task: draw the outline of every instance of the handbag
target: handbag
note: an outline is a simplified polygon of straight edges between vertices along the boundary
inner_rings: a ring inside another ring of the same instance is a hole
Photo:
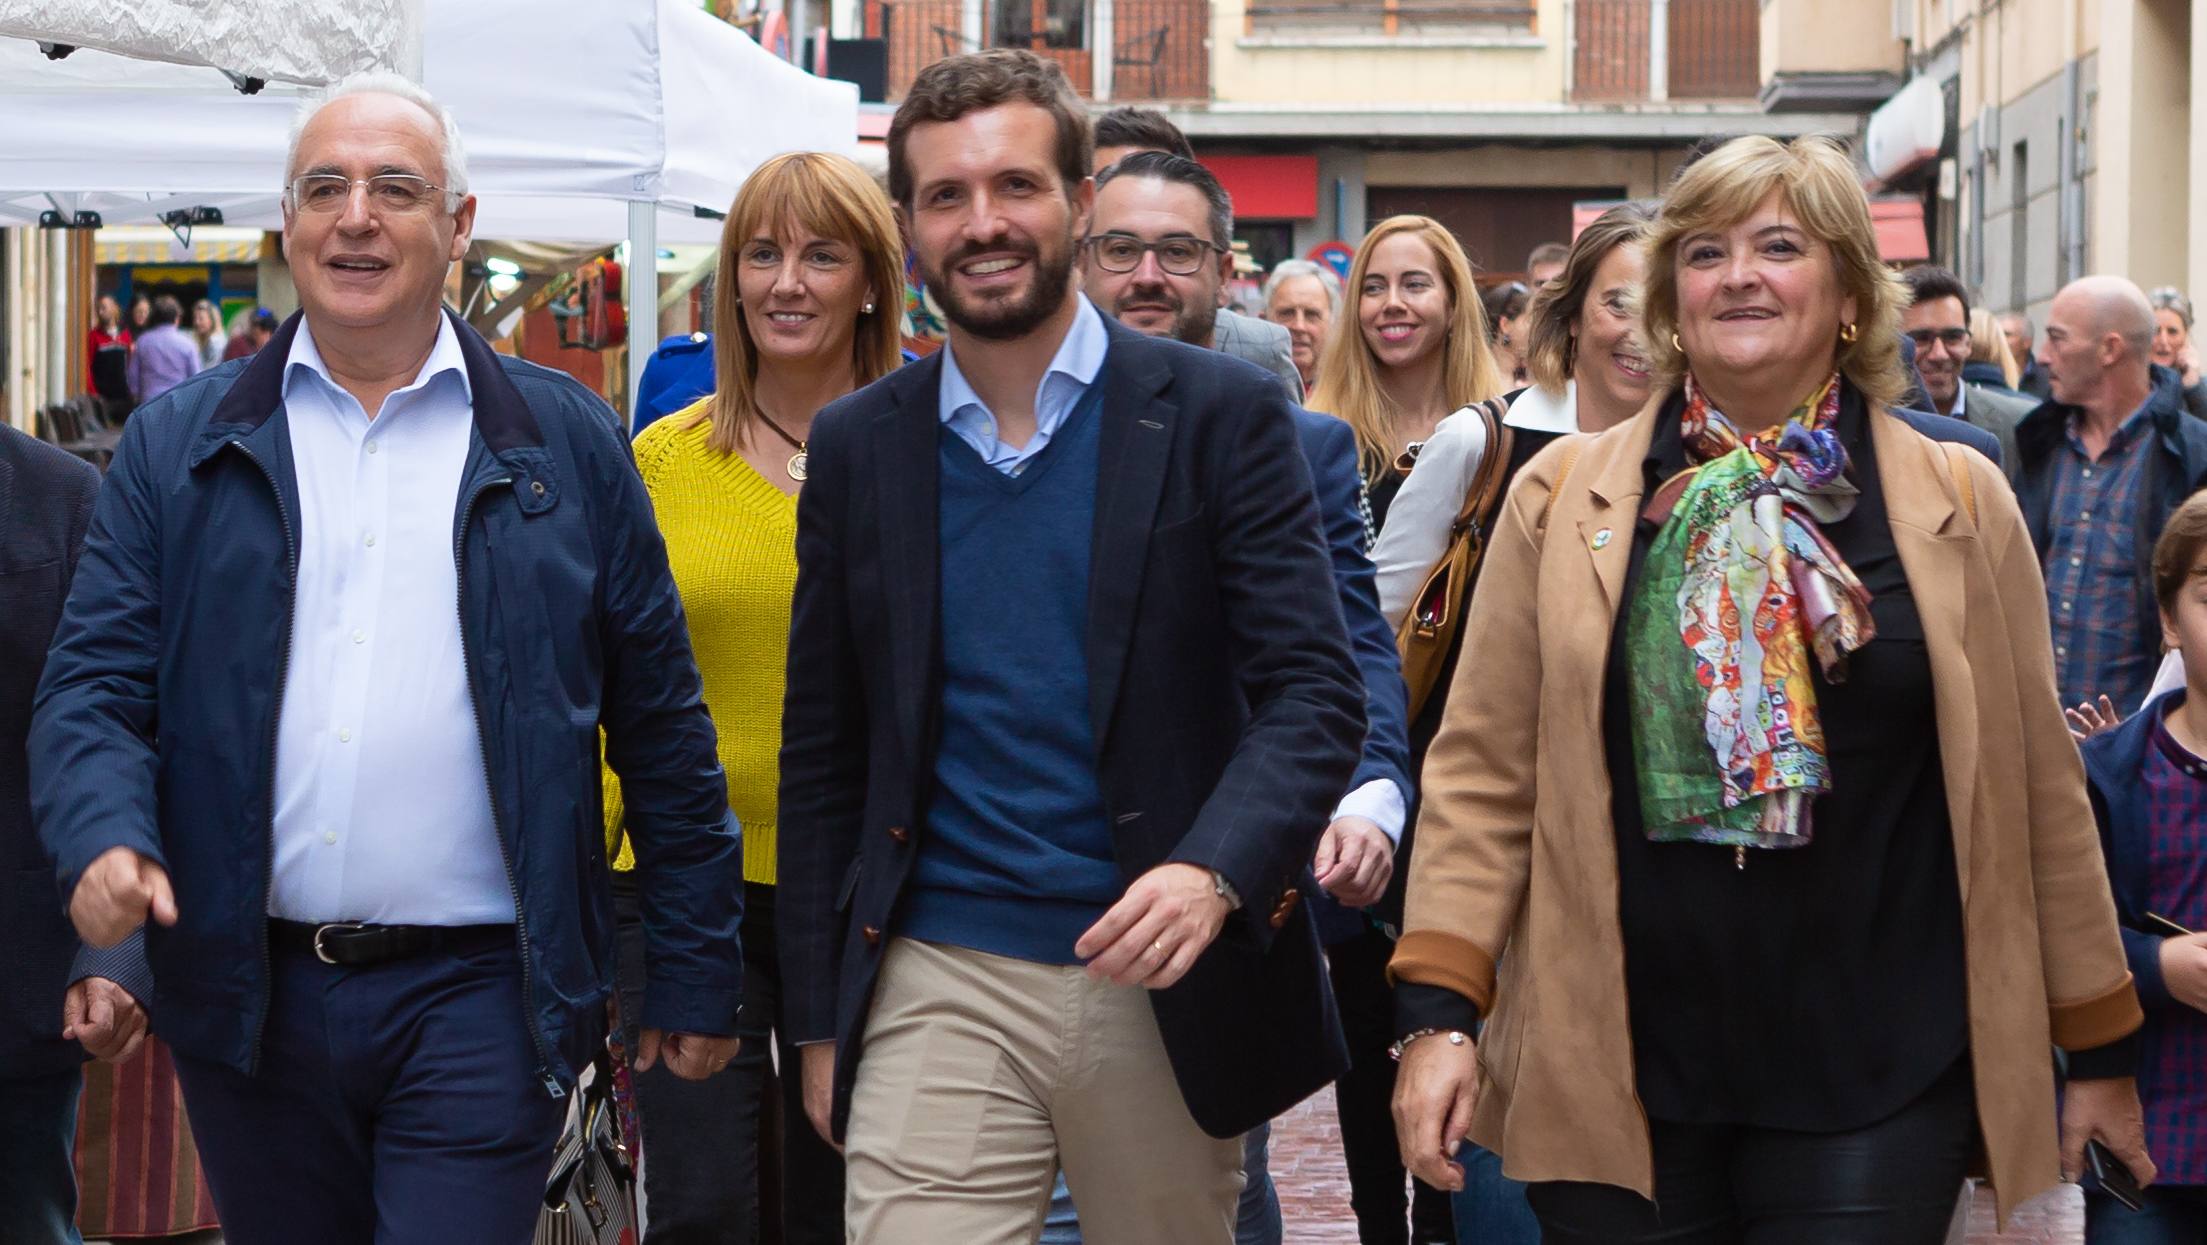
[[[591,1080],[579,1090],[578,1105],[558,1143],[534,1237],[535,1245],[636,1245],[640,1238],[636,1207],[636,1168],[627,1145],[623,1142],[614,1101],[614,1069],[607,1052],[601,1048],[593,1062]]]
[[[1482,455],[1451,529],[1447,549],[1421,585],[1397,633],[1396,641],[1409,698],[1408,721],[1418,720],[1454,650],[1469,592],[1486,548],[1490,529],[1512,453],[1512,434],[1498,412],[1500,401],[1491,398],[1468,407],[1483,423],[1486,433]]]

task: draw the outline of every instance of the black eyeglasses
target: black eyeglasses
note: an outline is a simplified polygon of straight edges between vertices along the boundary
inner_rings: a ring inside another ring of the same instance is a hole
[[[1935,342],[1942,344],[1950,350],[1961,350],[1970,344],[1970,331],[1965,327],[1952,327],[1945,329],[1922,329],[1909,331],[1906,335],[1914,344],[1918,351],[1927,350]]]
[[[1207,240],[1190,237],[1170,237],[1154,243],[1126,234],[1113,232],[1089,237],[1086,241],[1099,266],[1109,272],[1123,274],[1135,271],[1140,265],[1145,254],[1155,253],[1161,269],[1172,276],[1190,276],[1200,271],[1213,251],[1223,253],[1229,249]]]

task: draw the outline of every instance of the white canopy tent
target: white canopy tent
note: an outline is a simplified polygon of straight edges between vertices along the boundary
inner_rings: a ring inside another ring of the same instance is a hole
[[[478,237],[630,244],[630,323],[647,339],[656,323],[656,253],[660,242],[715,243],[720,212],[759,162],[788,150],[856,151],[857,87],[813,77],[758,47],[746,34],[679,0],[426,0],[422,36],[423,84],[454,113],[466,142]],[[280,229],[279,193],[289,125],[304,87],[273,84],[249,97],[212,69],[160,63],[88,48],[51,61],[28,38],[0,41],[0,168],[0,223],[32,223],[54,210],[65,223],[90,210],[108,224],[155,221],[179,207],[216,206],[227,224]],[[142,0],[198,12],[193,0]]]

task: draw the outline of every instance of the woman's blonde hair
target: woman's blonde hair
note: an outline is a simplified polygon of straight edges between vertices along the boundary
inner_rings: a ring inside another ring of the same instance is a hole
[[[900,365],[904,252],[890,203],[875,181],[850,159],[830,153],[798,152],[773,157],[751,174],[732,203],[722,233],[714,299],[716,389],[691,427],[709,423],[708,446],[726,455],[748,444],[761,416],[756,399],[757,351],[741,307],[739,277],[744,249],[754,238],[775,236],[785,226],[854,247],[872,293],[873,311],[860,315],[853,343],[853,374],[858,386],[869,384]]]
[[[1326,342],[1310,406],[1347,421],[1356,434],[1360,471],[1370,480],[1391,469],[1396,453],[1388,428],[1397,413],[1378,380],[1378,365],[1363,334],[1358,308],[1372,253],[1380,243],[1398,234],[1410,234],[1426,242],[1437,258],[1438,274],[1451,301],[1450,324],[1440,348],[1444,353],[1443,388],[1451,410],[1501,394],[1504,382],[1488,345],[1488,330],[1470,261],[1447,228],[1427,216],[1403,215],[1387,219],[1370,231],[1358,247],[1343,291],[1344,305]]]
[[[1656,206],[1650,201],[1630,201],[1610,208],[1590,223],[1569,248],[1562,272],[1537,290],[1529,310],[1525,352],[1527,372],[1535,385],[1561,395],[1572,376],[1576,359],[1575,328],[1592,290],[1597,269],[1618,246],[1641,244],[1656,217]]]
[[[1867,202],[1851,160],[1836,139],[1812,135],[1783,144],[1762,135],[1733,139],[1685,170],[1668,194],[1647,241],[1648,270],[1642,303],[1648,351],[1660,389],[1677,386],[1690,363],[1674,343],[1678,322],[1677,253],[1680,242],[1704,231],[1726,228],[1743,220],[1775,189],[1793,221],[1813,239],[1829,248],[1834,274],[1844,293],[1856,299],[1856,322],[1835,329],[1835,366],[1871,403],[1896,406],[1909,385],[1900,359],[1899,328],[1907,291],[1881,260]]]
[[[2007,387],[2015,390],[2020,379],[2021,369],[2008,345],[2005,334],[1993,313],[1983,308],[1973,308],[1969,315],[1971,346],[1970,360],[1974,362],[1988,362],[1996,364],[2001,370]]]

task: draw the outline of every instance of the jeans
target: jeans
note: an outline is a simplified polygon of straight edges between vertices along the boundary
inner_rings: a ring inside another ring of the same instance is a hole
[[[1941,1245],[1947,1234],[1976,1142],[1977,1123],[1968,1062],[1963,1059],[1922,1096],[1887,1119],[1846,1133],[1811,1133],[1752,1127],[1650,1121],[1656,1201],[1615,1185],[1546,1181],[1530,1185],[1527,1194],[1548,1245],[1890,1245]]]
[[[1280,1206],[1268,1168],[1269,1123],[1260,1125],[1244,1137],[1244,1163],[1245,1181],[1237,1212],[1235,1245],[1281,1245],[1284,1230]],[[1081,1245],[1080,1224],[1062,1173],[1056,1181],[1038,1245]]]
[[[538,1057],[525,1024],[521,963],[512,932],[493,931],[445,949],[371,966],[329,966],[302,947],[277,947],[271,955],[271,992],[256,1075],[176,1053],[175,1064],[202,1163],[229,1245],[391,1245],[528,1245],[533,1235],[567,1100],[552,1098],[537,1076]]]
[[[0,1214],[7,1218],[6,1240],[13,1245],[81,1245],[75,1224],[77,1197],[73,1156],[77,1112],[83,1081],[81,1069],[75,1068],[35,1077],[0,1078]]]
[[[1457,1154],[1465,1173],[1465,1188],[1451,1197],[1457,1245],[1541,1245],[1540,1225],[1527,1199],[1525,1184],[1504,1177],[1499,1156],[1468,1141]]]
[[[2135,1212],[2097,1191],[2087,1193],[2085,1239],[2089,1245],[2207,1245],[2207,1186],[2157,1186],[2144,1189],[2143,1208]]]
[[[638,1115],[644,1142],[644,1245],[745,1245],[778,1239],[791,1245],[841,1245],[843,1237],[843,1174],[840,1156],[818,1137],[803,1109],[799,1056],[773,1023],[780,1005],[774,886],[746,883],[743,923],[744,999],[737,1026],[743,1046],[727,1068],[701,1082],[682,1081],[661,1065],[634,1078]],[[614,884],[622,1013],[630,1051],[635,1052],[646,950],[634,877],[617,873]],[[782,1075],[773,1073],[777,1052]]]

